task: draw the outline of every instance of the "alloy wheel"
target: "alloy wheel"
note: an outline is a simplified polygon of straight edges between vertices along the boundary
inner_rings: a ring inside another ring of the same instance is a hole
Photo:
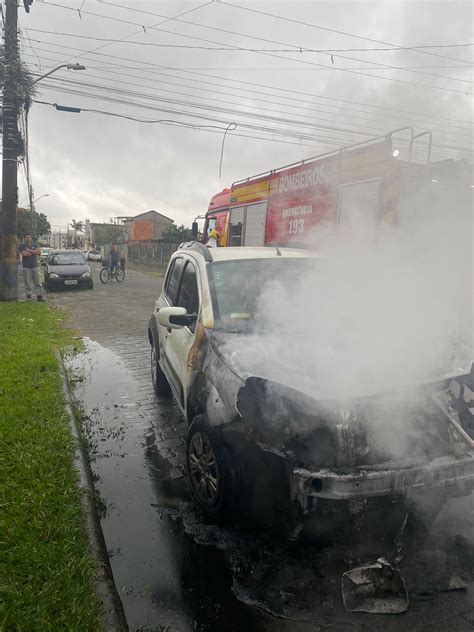
[[[220,474],[216,456],[209,439],[205,433],[197,432],[191,438],[189,449],[189,467],[191,480],[195,493],[200,501],[205,505],[214,505],[218,500],[220,492]]]

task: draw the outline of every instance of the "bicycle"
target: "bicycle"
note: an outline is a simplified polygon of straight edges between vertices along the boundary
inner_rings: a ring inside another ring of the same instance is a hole
[[[103,267],[100,272],[99,277],[101,282],[105,284],[110,281],[115,280],[118,282],[123,282],[125,275],[125,270],[120,266],[116,266],[112,273],[109,267]]]

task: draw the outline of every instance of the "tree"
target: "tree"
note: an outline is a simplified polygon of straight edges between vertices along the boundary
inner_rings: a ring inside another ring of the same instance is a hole
[[[94,227],[93,236],[94,243],[98,246],[110,244],[121,240],[123,233],[125,229],[124,226],[116,225],[109,225],[105,224],[103,225]]]
[[[77,236],[77,232],[83,232],[84,228],[84,222],[80,220],[78,221],[77,221],[74,219],[72,219],[71,224],[72,227],[75,232],[76,237]]]
[[[17,233],[19,238],[22,239],[25,234],[32,234],[32,222],[31,213],[27,210],[19,207],[18,212],[18,229]],[[45,236],[51,234],[51,226],[45,214],[35,212],[36,235],[33,237]]]
[[[71,225],[74,231],[74,246],[77,247],[77,233],[79,232],[83,232],[84,228],[84,222],[80,220],[78,221],[72,218]]]
[[[32,85],[34,79],[33,75],[29,72],[27,65],[18,58],[12,65],[12,74],[16,79],[13,83],[14,93],[14,97],[19,113],[24,108],[27,115],[31,106],[33,98],[37,95],[37,91],[36,86]],[[13,130],[14,141],[19,157],[22,158],[25,152],[25,146],[24,141],[18,129]],[[4,87],[4,75],[5,71],[4,56],[4,48],[0,44],[0,88],[3,93]],[[2,127],[0,124],[0,133],[2,133]]]
[[[190,228],[186,228],[183,224],[179,226],[177,226],[173,223],[168,229],[163,232],[162,237],[162,241],[169,243],[178,243],[192,239],[192,232]]]

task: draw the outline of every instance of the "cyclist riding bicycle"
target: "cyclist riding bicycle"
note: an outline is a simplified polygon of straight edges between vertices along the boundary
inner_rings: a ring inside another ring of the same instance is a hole
[[[109,270],[111,275],[113,275],[115,271],[118,264],[119,258],[119,254],[117,250],[117,245],[113,244],[109,253]]]

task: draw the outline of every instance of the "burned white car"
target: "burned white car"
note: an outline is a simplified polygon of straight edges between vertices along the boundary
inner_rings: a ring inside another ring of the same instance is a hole
[[[361,394],[350,390],[336,395],[320,377],[316,359],[313,368],[308,359],[319,357],[301,329],[309,313],[297,323],[285,314],[285,304],[279,300],[278,287],[296,287],[304,271],[324,264],[324,260],[309,250],[272,247],[256,248],[207,248],[195,242],[183,244],[172,257],[148,329],[153,384],[159,397],[173,393],[189,426],[187,442],[187,463],[193,495],[210,520],[261,518],[265,524],[298,520],[308,513],[318,514],[324,531],[334,532],[338,521],[343,525],[354,524],[361,507],[374,507],[390,518],[413,497],[429,499],[438,507],[446,497],[470,494],[474,485],[474,373],[469,362],[432,380],[398,384],[388,391]],[[272,326],[260,320],[261,311],[272,312]],[[266,301],[263,288],[272,288],[274,300],[271,306]],[[342,365],[338,368],[340,379],[352,368]]]

